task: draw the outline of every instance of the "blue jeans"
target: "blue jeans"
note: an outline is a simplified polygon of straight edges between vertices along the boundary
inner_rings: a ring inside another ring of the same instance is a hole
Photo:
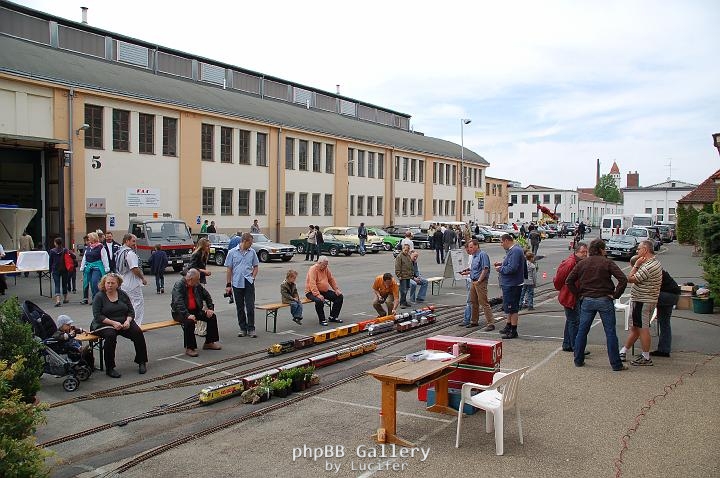
[[[255,305],[255,288],[253,283],[251,283],[245,278],[245,283],[243,288],[232,287],[239,326],[242,332],[247,333],[253,333],[255,329],[254,311]]]
[[[303,304],[298,301],[294,301],[290,303],[291,314],[293,318],[298,318],[302,319],[303,315]]]
[[[520,302],[521,306],[523,305],[527,305],[527,307],[534,307],[534,298],[535,286],[531,285],[523,285],[520,298]]]
[[[86,268],[85,274],[88,278],[90,289],[91,294],[90,301],[92,301],[99,290],[98,285],[101,278],[103,274],[98,268],[93,267],[88,270]]]
[[[463,325],[467,325],[470,324],[471,320],[472,306],[470,298],[470,291],[472,283],[469,279],[466,279],[466,288],[467,292],[466,305],[464,313]]]
[[[657,350],[664,353],[671,353],[671,342],[672,338],[671,333],[671,317],[673,306],[665,306],[657,305],[657,318],[659,329],[659,337]]]
[[[399,283],[400,305],[407,305],[407,293],[410,287],[410,279],[399,279]]]
[[[365,238],[359,238],[359,247],[358,249],[360,254],[363,255],[364,255],[366,251],[365,248]]]
[[[158,293],[162,289],[164,289],[164,273],[162,272],[157,272],[155,275],[155,280],[157,291]]]
[[[578,303],[574,309],[564,307],[566,319],[564,330],[562,346],[563,350],[572,352],[579,325],[579,305]]]
[[[54,292],[56,296],[60,295],[62,289],[62,293],[65,297],[68,292],[68,277],[67,279],[68,271],[53,271],[52,276],[54,283]]]
[[[599,313],[605,333],[609,361],[613,370],[617,370],[621,369],[623,365],[620,359],[619,353],[618,340],[616,332],[616,321],[614,301],[609,297],[599,298],[583,298],[580,305],[580,320],[579,327],[574,347],[574,361],[576,365],[580,365],[584,363],[585,348],[587,343],[587,336],[596,313]]]
[[[412,279],[410,281],[410,286],[409,293],[411,301],[424,301],[425,299],[428,286],[428,281],[423,278],[418,278],[418,280]],[[419,290],[416,295],[416,289],[419,285]]]

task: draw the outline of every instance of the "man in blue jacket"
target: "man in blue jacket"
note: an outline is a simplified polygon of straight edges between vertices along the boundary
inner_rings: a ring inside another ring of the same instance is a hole
[[[500,331],[502,339],[512,339],[518,337],[517,328],[520,297],[526,274],[526,262],[523,250],[519,245],[515,243],[513,236],[509,234],[503,234],[501,241],[502,246],[506,251],[506,255],[503,262],[496,262],[494,265],[499,277],[499,284],[501,288],[503,296],[503,310],[507,317],[507,322],[505,328]]]

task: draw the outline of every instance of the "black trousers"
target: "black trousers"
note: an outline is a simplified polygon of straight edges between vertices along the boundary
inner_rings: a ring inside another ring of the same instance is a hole
[[[147,352],[147,348],[143,332],[133,319],[130,324],[129,328],[118,331],[111,327],[104,328],[93,333],[104,338],[104,358],[106,370],[112,369],[116,367],[115,358],[115,353],[117,342],[117,336],[121,336],[131,340],[135,348],[135,357],[134,362],[138,364],[148,362]]]
[[[332,306],[330,316],[335,319],[338,319],[342,308],[343,300],[343,295],[337,295],[332,289],[327,291],[319,291],[325,299],[332,301]],[[306,297],[314,302],[317,315],[320,323],[326,320],[324,308],[324,300],[321,300],[313,295],[312,292],[307,292]]]
[[[205,343],[212,343],[219,340],[219,334],[216,314],[211,318],[208,317],[202,309],[198,311],[190,311],[190,314],[195,316],[197,320],[202,321],[207,323],[207,331],[205,339]],[[184,348],[197,349],[197,343],[195,335],[195,322],[179,316],[173,315],[173,319],[181,324],[183,330]]]

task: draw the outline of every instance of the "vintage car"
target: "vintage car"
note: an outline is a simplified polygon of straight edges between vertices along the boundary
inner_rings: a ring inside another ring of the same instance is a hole
[[[296,251],[295,247],[291,245],[273,242],[264,234],[253,233],[253,243],[251,247],[255,250],[261,262],[268,262],[273,259],[280,259],[285,262],[290,261],[294,255]]]
[[[504,233],[486,226],[478,226],[480,233],[484,238],[484,242],[500,242],[501,238]],[[478,237],[475,238],[479,239]]]
[[[368,230],[368,235],[369,237],[374,235],[382,238],[383,247],[387,251],[394,249],[401,240],[401,238],[391,235],[382,229],[374,227],[370,227]]]
[[[358,235],[358,227],[350,227],[344,226],[340,227],[336,226],[332,226],[324,229],[323,234],[332,234],[339,240],[343,242],[351,242],[358,246],[360,242]],[[384,249],[381,236],[369,236],[365,242],[365,249],[369,252],[376,253]]]
[[[639,242],[639,238],[632,235],[619,235],[617,236],[613,236],[606,241],[606,252],[608,257],[613,258],[621,258],[630,259],[632,256],[637,254]]]
[[[402,239],[408,231],[412,233],[412,239],[415,248],[424,249],[430,249],[428,233],[422,233],[419,227],[411,226],[399,226],[398,225],[385,227],[384,230],[390,235]]]
[[[342,253],[349,256],[358,249],[355,243],[347,241],[341,241],[331,234],[323,234],[323,238],[324,242],[321,246],[320,251],[321,254],[327,254],[331,256],[336,256]],[[298,254],[302,254],[306,252],[308,247],[307,238],[307,234],[303,233],[299,238],[290,240],[290,244],[296,248]]]
[[[208,260],[208,263],[213,263],[219,266],[223,266],[228,252],[228,246],[230,238],[227,234],[217,233],[201,233],[192,235],[193,240],[196,245],[198,240],[205,237],[210,241],[210,252]]]

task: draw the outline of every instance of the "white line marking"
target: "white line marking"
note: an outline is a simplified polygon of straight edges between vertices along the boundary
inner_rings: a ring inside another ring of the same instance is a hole
[[[172,359],[179,357],[180,357],[185,354],[175,354],[177,355],[167,356],[169,357],[164,357],[156,359],[156,361],[160,361]]]
[[[374,410],[380,410],[380,407],[373,406],[350,402],[335,400],[317,396],[313,398],[320,400],[346,406],[353,406],[359,408],[369,409]],[[454,421],[449,419],[444,419],[405,412],[396,411],[396,414],[399,415],[407,416],[416,418],[420,418],[443,423],[450,423]]]

